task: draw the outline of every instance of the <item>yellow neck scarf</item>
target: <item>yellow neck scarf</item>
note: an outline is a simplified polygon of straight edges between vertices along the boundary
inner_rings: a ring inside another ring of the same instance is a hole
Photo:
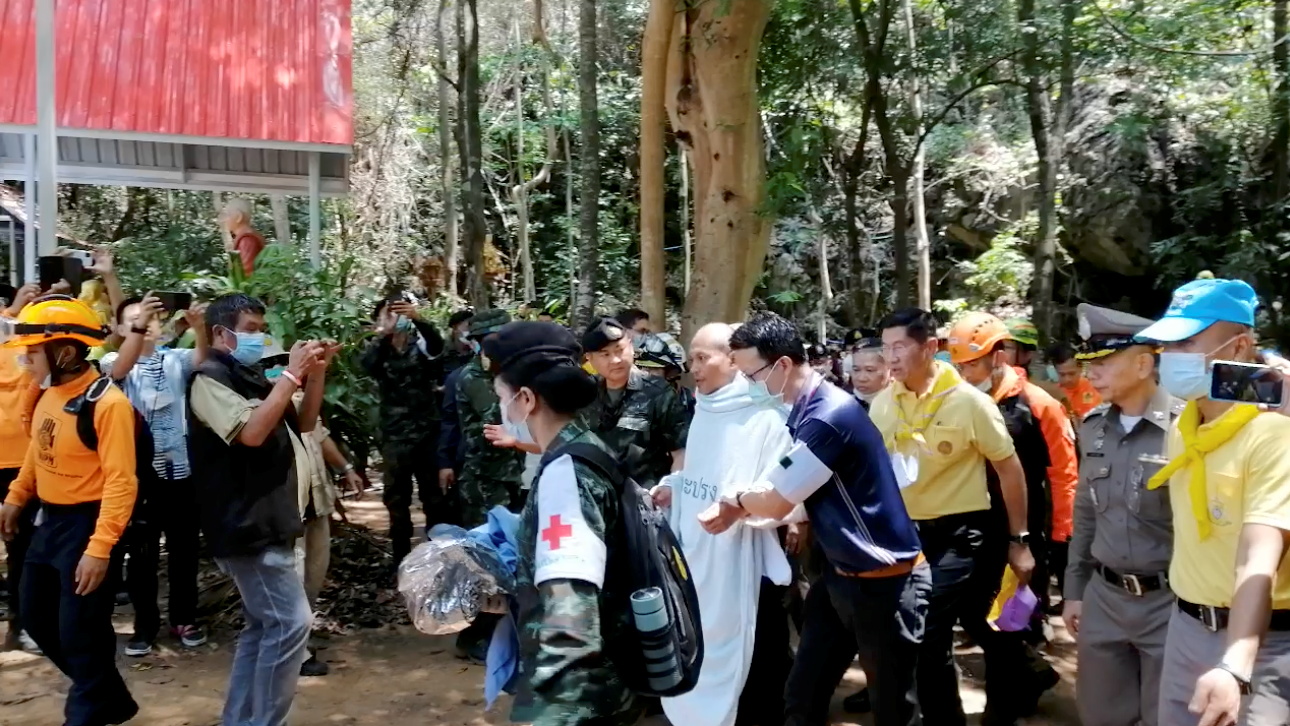
[[[1250,404],[1236,404],[1216,420],[1208,430],[1200,431],[1200,412],[1195,400],[1187,403],[1176,423],[1185,447],[1183,453],[1171,461],[1149,480],[1147,488],[1153,490],[1167,483],[1173,474],[1188,466],[1189,475],[1188,492],[1193,516],[1196,520],[1200,539],[1205,540],[1212,530],[1208,511],[1206,477],[1204,457],[1227,442],[1248,423],[1260,414],[1258,407]]]
[[[937,361],[938,373],[922,412],[917,414],[918,403],[915,404],[916,414],[916,422],[912,423],[908,420],[902,401],[896,400],[896,406],[898,417],[898,425],[895,437],[896,448],[907,442],[914,442],[921,447],[926,444],[924,432],[934,419],[948,393],[963,380],[953,367]]]

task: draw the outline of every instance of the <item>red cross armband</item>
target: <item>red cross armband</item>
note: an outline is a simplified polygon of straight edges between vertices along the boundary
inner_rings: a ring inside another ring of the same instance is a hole
[[[583,514],[577,479],[572,458],[566,454],[547,465],[535,487],[538,515],[536,538],[534,584],[539,585],[550,580],[569,579],[584,581],[599,587],[603,586],[607,553],[606,544],[588,525]]]

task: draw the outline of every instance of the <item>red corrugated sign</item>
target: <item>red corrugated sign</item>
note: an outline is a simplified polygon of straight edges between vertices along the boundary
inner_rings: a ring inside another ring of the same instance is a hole
[[[147,134],[347,145],[352,144],[352,43],[349,0],[56,0],[57,116],[60,128]],[[34,0],[0,0],[0,124],[34,125],[36,118]]]

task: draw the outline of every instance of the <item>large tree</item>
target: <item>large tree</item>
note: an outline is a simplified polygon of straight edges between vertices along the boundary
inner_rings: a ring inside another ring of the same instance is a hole
[[[485,252],[487,225],[484,213],[485,187],[482,166],[483,158],[480,113],[479,33],[476,0],[457,0],[456,24],[458,45],[458,77],[459,81],[457,139],[462,172],[464,179],[463,205],[466,276],[466,293],[471,303],[479,310],[489,305],[489,291],[486,275]]]
[[[598,67],[596,9],[596,0],[579,0],[579,86],[581,143],[580,158],[580,207],[579,278],[573,318],[575,329],[588,323],[595,316],[599,255],[600,143],[600,126],[597,85]]]
[[[740,0],[736,2],[706,2],[689,4],[673,23],[669,53],[666,105],[673,129],[679,141],[692,153],[695,242],[694,274],[683,312],[683,336],[707,321],[742,319],[764,264],[772,222],[763,208],[766,178],[763,141],[756,85],[757,60],[770,9],[770,0]],[[673,0],[652,0],[671,8]]]
[[[642,83],[640,125],[640,238],[641,306],[654,320],[663,321],[665,317],[665,264],[664,241],[665,222],[666,102],[668,57],[677,10],[673,2],[651,2],[642,47]],[[688,164],[683,157],[680,164]]]

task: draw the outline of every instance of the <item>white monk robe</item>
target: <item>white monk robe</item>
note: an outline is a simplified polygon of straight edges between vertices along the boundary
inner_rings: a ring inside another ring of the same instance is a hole
[[[684,469],[659,483],[672,486],[671,527],[680,540],[697,589],[704,640],[704,658],[697,686],[687,694],[661,700],[670,723],[686,726],[733,726],[752,658],[761,580],[763,574],[781,586],[792,580],[788,562],[775,532],[778,521],[744,519],[719,536],[707,533],[698,522],[698,515],[741,485],[762,480],[791,446],[792,440],[781,411],[755,405],[748,393],[748,380],[738,375],[734,382],[710,396],[700,395],[688,436]]]

